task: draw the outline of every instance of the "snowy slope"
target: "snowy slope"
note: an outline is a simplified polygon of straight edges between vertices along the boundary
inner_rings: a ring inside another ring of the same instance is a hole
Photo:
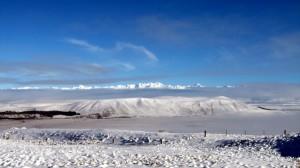
[[[226,97],[216,97],[212,98],[198,97],[194,98],[184,97],[159,97],[157,98],[131,98],[117,99],[95,100],[86,100],[71,102],[40,104],[4,104],[0,106],[0,111],[22,111],[31,110],[48,111],[52,110],[67,111],[74,111],[78,113],[84,114],[88,114],[99,113],[103,116],[111,117],[112,116],[180,116],[193,115],[216,114],[228,113],[247,112],[261,112],[264,111],[254,106],[248,105],[242,102],[235,100],[230,99]]]

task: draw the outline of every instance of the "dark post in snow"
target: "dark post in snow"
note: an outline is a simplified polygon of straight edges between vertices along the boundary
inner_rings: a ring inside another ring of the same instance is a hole
[[[206,137],[206,135],[207,131],[205,129],[204,131],[204,137]]]
[[[299,168],[300,168],[300,158],[298,158],[296,162],[296,167]]]
[[[163,144],[163,138],[160,139],[160,144]]]
[[[284,130],[284,135],[286,135],[287,134],[287,130]]]

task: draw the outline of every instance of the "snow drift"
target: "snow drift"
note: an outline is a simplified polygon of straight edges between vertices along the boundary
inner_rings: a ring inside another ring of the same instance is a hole
[[[300,137],[299,133],[292,133],[287,135],[265,136],[210,134],[205,138],[202,133],[183,134],[134,131],[98,130],[85,130],[37,129],[15,128],[0,132],[0,166],[3,167],[243,167],[247,168],[260,167],[299,167],[299,160],[297,164],[297,157],[299,157],[299,143]]]
[[[80,130],[66,129],[39,129],[13,128],[0,132],[0,139],[8,139],[28,141],[32,143],[42,143],[40,142],[55,144],[94,144],[98,143],[122,145],[157,145],[161,143],[171,143],[179,139],[184,140],[191,141],[192,138],[183,134],[146,132],[138,131],[125,131],[107,130],[85,129]],[[258,151],[262,149],[275,149],[282,157],[300,157],[300,133],[292,133],[287,135],[265,136],[251,136],[235,138],[228,137],[214,140],[213,142],[209,142],[209,146],[213,148],[235,148],[233,147],[251,148]],[[198,143],[205,143],[202,134],[194,134],[202,137],[198,141]]]

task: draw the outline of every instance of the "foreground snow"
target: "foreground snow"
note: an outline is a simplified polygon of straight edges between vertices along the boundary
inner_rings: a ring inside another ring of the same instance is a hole
[[[263,166],[270,167],[287,167],[296,166],[296,157],[299,157],[300,142],[300,134],[294,134],[287,136],[264,137],[260,136],[225,135],[219,134],[209,134],[204,138],[203,134],[199,133],[187,134],[179,134],[163,132],[158,133],[148,132],[126,131],[102,130],[73,130],[51,129],[10,129],[5,131],[0,132],[2,139],[0,141],[0,166],[5,167],[9,166],[24,167],[26,166],[33,167],[126,167],[157,166],[172,167],[255,167]]]

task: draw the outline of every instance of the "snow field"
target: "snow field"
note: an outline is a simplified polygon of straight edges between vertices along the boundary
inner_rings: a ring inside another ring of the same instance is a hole
[[[277,142],[288,142],[297,139],[295,143],[299,145],[299,134],[294,134],[287,137],[283,136],[267,137],[247,135],[235,135],[209,134],[204,138],[202,133],[181,134],[169,133],[165,132],[161,133],[130,131],[98,130],[77,130],[43,129],[12,129],[0,132],[2,138],[0,141],[0,166],[3,167],[141,167],[145,166],[174,167],[291,167],[296,166],[296,157],[282,157],[276,148]],[[7,135],[7,139],[3,138]]]

